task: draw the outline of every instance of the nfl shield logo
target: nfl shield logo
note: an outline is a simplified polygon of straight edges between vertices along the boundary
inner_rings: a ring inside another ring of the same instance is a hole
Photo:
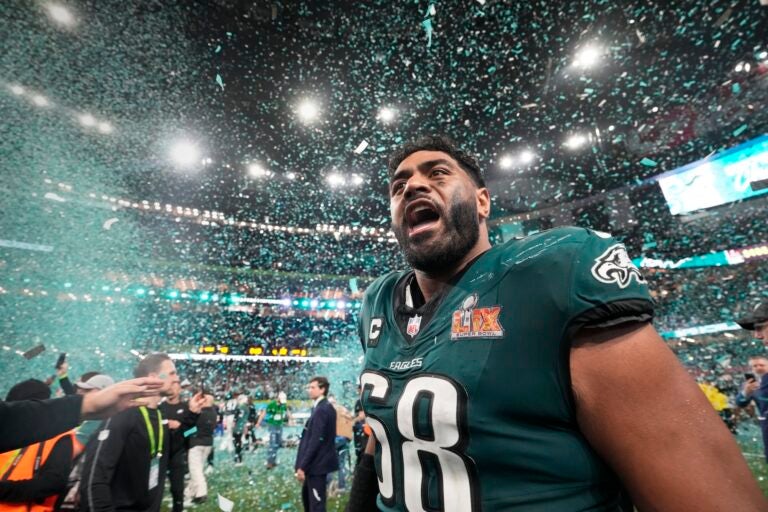
[[[406,332],[409,336],[414,337],[419,333],[422,316],[416,315],[409,319],[407,325]]]

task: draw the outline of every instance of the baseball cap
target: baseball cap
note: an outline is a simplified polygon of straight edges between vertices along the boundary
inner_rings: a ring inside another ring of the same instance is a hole
[[[755,326],[761,324],[768,322],[768,301],[764,301],[756,307],[751,313],[744,317],[736,321],[743,328],[749,330],[755,330]]]
[[[98,389],[100,390],[105,388],[114,384],[114,380],[107,375],[102,374],[98,374],[91,377],[85,381],[79,381],[75,382],[75,386],[85,390]]]

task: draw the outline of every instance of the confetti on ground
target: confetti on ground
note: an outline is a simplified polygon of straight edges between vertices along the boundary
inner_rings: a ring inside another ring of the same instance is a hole
[[[231,512],[234,508],[234,502],[226,498],[219,494],[218,493],[217,498],[219,507],[221,511],[226,512]]]

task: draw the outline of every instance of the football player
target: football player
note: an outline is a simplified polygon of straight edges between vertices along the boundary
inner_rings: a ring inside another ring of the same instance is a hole
[[[374,435],[356,472],[348,510],[421,511],[560,511],[641,509],[671,511],[768,510],[768,505],[731,435],[696,384],[651,325],[653,306],[645,281],[620,242],[605,233],[573,227],[554,229],[491,247],[487,225],[491,199],[476,161],[443,137],[429,137],[405,146],[391,158],[389,191],[393,231],[412,270],[389,273],[367,287],[359,327],[366,359],[361,377],[363,407]]]

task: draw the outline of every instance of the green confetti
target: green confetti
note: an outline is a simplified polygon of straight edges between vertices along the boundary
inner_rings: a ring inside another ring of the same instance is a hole
[[[224,89],[224,85],[222,77],[217,72],[216,79],[216,83],[220,86],[223,91]]]
[[[198,430],[196,426],[193,427],[183,432],[183,436],[186,438],[191,436],[198,432],[196,431]]]
[[[748,126],[747,124],[744,124],[740,126],[740,127],[733,131],[733,136],[736,137],[740,135],[746,130]]]
[[[218,45],[215,50],[215,53],[219,53],[220,52],[222,48],[221,45]]]
[[[643,165],[649,167],[655,167],[658,165],[657,162],[651,159],[647,158],[644,158],[639,162]]]

